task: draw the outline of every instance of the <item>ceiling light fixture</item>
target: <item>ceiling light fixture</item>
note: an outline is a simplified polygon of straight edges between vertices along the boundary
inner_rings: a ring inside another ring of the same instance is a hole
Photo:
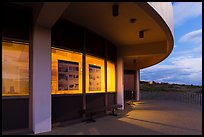
[[[130,21],[131,23],[135,23],[136,22],[136,18],[131,18]]]
[[[112,15],[114,16],[118,16],[119,14],[119,5],[117,4],[113,4],[112,7]]]
[[[139,31],[139,38],[144,38],[144,30],[140,30],[142,31]]]

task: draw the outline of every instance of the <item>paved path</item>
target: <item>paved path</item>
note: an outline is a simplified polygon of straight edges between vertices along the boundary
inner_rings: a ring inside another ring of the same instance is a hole
[[[119,112],[120,115],[118,117],[110,116],[101,117],[96,119],[96,122],[92,123],[84,123],[86,122],[71,125],[67,126],[54,128],[51,132],[41,133],[43,135],[202,135],[202,107],[198,105],[193,105],[170,101],[158,100],[146,100],[140,102],[136,102],[131,105],[126,105],[125,110]]]

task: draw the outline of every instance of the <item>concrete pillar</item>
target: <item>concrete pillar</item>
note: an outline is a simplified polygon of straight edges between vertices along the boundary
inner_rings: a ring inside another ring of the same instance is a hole
[[[123,80],[124,70],[123,58],[121,57],[117,57],[117,76],[116,74],[117,82],[117,103],[118,105],[122,105],[122,109],[121,107],[122,111],[124,108],[124,84]]]
[[[31,38],[30,59],[31,59],[30,64],[30,92],[31,90],[30,97],[30,105],[29,126],[35,134],[43,132],[51,131],[51,28],[61,16],[70,4],[69,2],[44,2],[36,4],[36,8],[33,9],[33,19],[32,26],[34,26],[32,30]]]
[[[38,133],[51,131],[51,29],[38,26],[35,26],[33,30],[32,37],[32,42],[31,46],[32,50],[32,61],[31,59],[32,67],[32,71],[31,75],[32,79],[32,83],[30,96],[31,102],[31,124],[34,134]]]
[[[135,94],[136,98],[135,96],[136,100],[136,101],[140,101],[140,82],[139,84],[140,80],[140,70],[136,70],[135,77],[135,83],[136,81],[135,86],[135,92],[136,92]]]

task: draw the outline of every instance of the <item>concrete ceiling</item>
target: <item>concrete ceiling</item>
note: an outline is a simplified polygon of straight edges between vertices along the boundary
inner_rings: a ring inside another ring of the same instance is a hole
[[[119,16],[112,16],[112,8],[113,2],[78,2],[76,3],[71,3],[65,11],[62,17],[68,20],[76,23],[86,27],[102,36],[106,38],[118,46],[127,46],[148,43],[166,40],[165,34],[159,25],[142,9],[134,2],[123,2],[119,3]],[[144,33],[144,38],[139,38],[139,30],[146,30]],[[130,20],[131,18],[135,18],[136,22],[131,24]]]

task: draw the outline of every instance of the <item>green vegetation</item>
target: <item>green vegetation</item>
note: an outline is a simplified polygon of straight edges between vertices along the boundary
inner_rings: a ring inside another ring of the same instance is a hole
[[[153,82],[140,81],[140,90],[143,91],[153,91],[151,92],[155,91],[160,92],[165,91],[169,91],[184,92],[202,92],[202,86],[188,85],[181,84],[177,84],[161,83],[157,83],[153,81]]]

